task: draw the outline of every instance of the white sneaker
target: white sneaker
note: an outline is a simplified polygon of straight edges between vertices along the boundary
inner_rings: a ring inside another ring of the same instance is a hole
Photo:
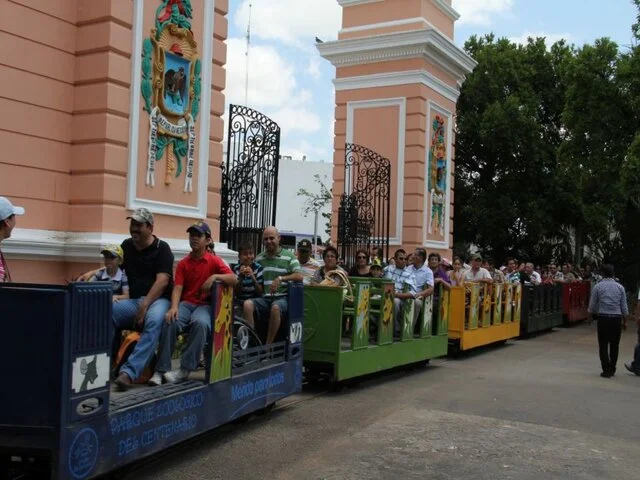
[[[170,384],[183,382],[187,380],[190,372],[187,370],[180,368],[181,369],[171,371],[164,374],[164,380]]]
[[[162,384],[163,378],[162,380],[162,375],[161,373],[156,371],[147,383],[151,386],[158,386]]]

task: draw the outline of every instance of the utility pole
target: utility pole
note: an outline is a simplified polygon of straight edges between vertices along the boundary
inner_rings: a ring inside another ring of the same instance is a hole
[[[249,55],[251,36],[251,15],[252,5],[250,2],[249,7],[249,17],[247,30],[246,37],[246,52],[245,54],[246,58],[245,81],[245,103],[244,101],[245,106],[248,106],[248,99],[249,77]]]

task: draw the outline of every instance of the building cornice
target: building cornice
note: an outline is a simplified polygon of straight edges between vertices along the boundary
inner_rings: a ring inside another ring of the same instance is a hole
[[[414,84],[421,84],[428,87],[448,100],[456,103],[460,94],[458,89],[450,86],[427,71],[419,70],[405,71],[393,72],[351,77],[339,78],[334,80],[335,90],[339,91],[385,87]]]
[[[355,6],[371,3],[375,3],[383,1],[384,0],[337,0],[338,4],[342,7],[346,7]]]
[[[422,29],[326,42],[316,45],[321,56],[329,61],[336,67],[352,66],[386,61],[419,58],[424,58],[454,76],[459,83],[474,69],[477,64],[474,60],[442,33],[432,28]]]
[[[2,242],[2,251],[9,259],[48,261],[81,262],[97,262],[101,260],[100,249],[107,244],[119,244],[129,236],[122,234],[83,232],[67,232],[17,228],[12,231],[12,236]],[[191,250],[188,240],[159,237],[168,243],[172,250],[176,261],[182,260]],[[215,252],[227,262],[232,263],[237,261],[237,255],[235,251],[229,250],[226,243],[215,243]]]
[[[433,4],[434,4],[446,15],[455,22],[460,18],[460,14],[450,5],[444,0],[431,0]]]

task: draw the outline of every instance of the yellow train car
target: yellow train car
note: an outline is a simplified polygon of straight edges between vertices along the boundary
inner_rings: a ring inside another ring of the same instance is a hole
[[[448,290],[449,295],[442,298],[445,303],[448,299],[449,341],[450,350],[454,353],[468,350],[482,346],[504,341],[520,336],[522,285],[518,284],[495,284],[491,285],[475,283],[471,283],[461,287],[452,287]]]

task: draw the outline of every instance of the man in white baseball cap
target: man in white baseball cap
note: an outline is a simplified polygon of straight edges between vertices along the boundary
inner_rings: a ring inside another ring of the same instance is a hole
[[[15,206],[5,197],[0,196],[0,246],[2,241],[11,236],[11,233],[16,224],[16,215],[23,215],[25,212],[24,208]],[[6,261],[1,249],[0,250],[0,282],[7,282],[11,281],[11,278]]]

